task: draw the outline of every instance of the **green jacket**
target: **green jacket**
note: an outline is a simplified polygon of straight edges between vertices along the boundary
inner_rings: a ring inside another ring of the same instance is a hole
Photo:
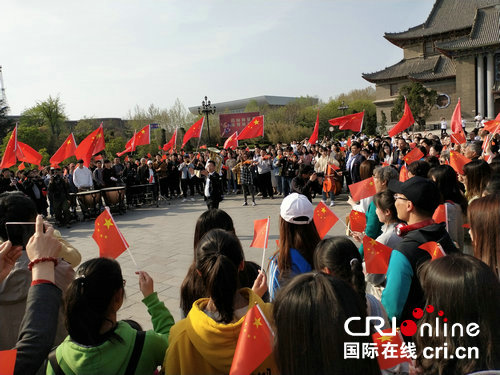
[[[59,346],[56,351],[56,357],[62,369],[66,375],[76,374],[80,375],[111,374],[119,375],[124,374],[133,350],[137,330],[130,327],[128,323],[119,321],[115,330],[116,334],[122,338],[123,342],[115,340],[109,340],[98,346],[89,347],[81,345],[71,340],[69,336]],[[136,374],[152,374],[158,365],[162,365],[168,345],[168,340],[170,329],[174,324],[174,320],[169,311],[159,299],[156,292],[142,300],[151,316],[154,330],[147,331],[143,349],[136,370]],[[49,362],[47,369],[47,374],[55,374]]]

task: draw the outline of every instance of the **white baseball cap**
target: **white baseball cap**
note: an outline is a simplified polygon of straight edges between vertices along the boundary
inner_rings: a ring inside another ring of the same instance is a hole
[[[280,215],[285,221],[289,223],[301,225],[308,224],[313,220],[314,210],[312,203],[308,199],[305,195],[300,194],[296,193],[292,193],[285,197],[282,202],[280,209]]]

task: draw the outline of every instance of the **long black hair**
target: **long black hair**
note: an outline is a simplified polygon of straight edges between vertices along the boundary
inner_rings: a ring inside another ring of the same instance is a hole
[[[365,288],[366,290],[366,284],[362,266],[362,258],[355,244],[349,238],[341,236],[334,236],[334,237],[320,241],[316,248],[314,258],[314,267],[316,271],[320,272],[327,268],[331,274],[342,279],[351,285],[358,294],[365,309],[367,308]]]
[[[443,164],[432,168],[427,176],[435,182],[442,196],[441,204],[448,200],[460,205],[463,214],[466,214],[467,210],[467,200],[460,189],[460,187],[457,174],[451,166]]]
[[[71,339],[80,344],[87,345],[97,345],[112,337],[119,337],[112,331],[103,334],[99,333],[104,323],[107,319],[107,314],[110,306],[117,292],[121,290],[124,294],[124,283],[120,266],[118,262],[109,258],[96,258],[87,261],[80,265],[77,272],[77,278],[71,282],[65,294],[65,324]]]
[[[213,301],[221,318],[220,321],[224,323],[230,323],[233,319],[234,312],[233,305],[235,293],[239,287],[239,279],[238,274],[240,265],[244,260],[244,256],[240,241],[233,233],[220,229],[213,229],[206,233],[199,242],[196,251],[196,268],[200,273],[208,295]]]
[[[200,215],[196,223],[194,235],[194,250],[193,261],[181,285],[180,292],[180,307],[186,317],[189,312],[193,304],[198,298],[207,297],[206,290],[202,280],[196,271],[195,259],[196,253],[196,248],[200,240],[209,230],[217,228],[224,229],[229,231],[235,233],[234,225],[232,219],[225,211],[218,209],[212,209],[204,212]]]

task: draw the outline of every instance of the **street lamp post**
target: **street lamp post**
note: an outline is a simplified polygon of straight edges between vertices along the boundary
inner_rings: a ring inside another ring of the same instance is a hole
[[[207,125],[208,129],[208,137],[207,146],[210,146],[210,134],[209,119],[209,115],[211,114],[215,114],[216,110],[216,107],[211,105],[211,101],[205,96],[203,101],[202,102],[201,107],[198,107],[198,114],[206,116]]]
[[[338,110],[341,110],[343,114],[343,116],[345,116],[345,112],[348,108],[349,110],[349,106],[344,103],[344,102],[343,100],[341,104],[338,108]],[[344,139],[346,136],[346,132],[344,129]]]

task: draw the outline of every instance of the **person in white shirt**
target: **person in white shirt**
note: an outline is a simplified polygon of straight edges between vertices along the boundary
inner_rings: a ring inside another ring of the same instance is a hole
[[[79,191],[91,190],[93,186],[92,174],[88,168],[83,165],[83,160],[78,160],[78,167],[74,170],[73,177],[73,182],[76,187]]]
[[[474,119],[475,121],[475,128],[478,129],[480,127],[481,123],[481,122],[483,119],[482,115],[480,114],[482,113],[478,113],[478,115],[476,115]]]
[[[440,127],[441,131],[441,137],[445,136],[446,134],[447,127],[447,123],[444,117],[441,118],[441,123]]]

